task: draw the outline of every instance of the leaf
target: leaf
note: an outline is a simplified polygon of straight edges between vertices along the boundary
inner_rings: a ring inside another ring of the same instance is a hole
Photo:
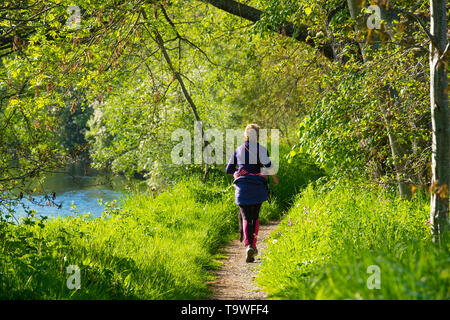
[[[73,114],[75,113],[77,104],[76,101],[73,101],[71,106],[70,113]]]
[[[441,186],[436,193],[439,194],[442,199],[443,199],[447,198],[448,192],[448,188],[447,184],[445,184]]]

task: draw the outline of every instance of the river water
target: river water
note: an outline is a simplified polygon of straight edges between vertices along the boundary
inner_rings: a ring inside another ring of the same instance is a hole
[[[77,214],[91,213],[95,217],[101,216],[105,208],[104,203],[116,200],[119,204],[129,193],[126,188],[128,184],[125,178],[121,177],[110,177],[100,174],[91,168],[87,172],[78,166],[70,168],[64,173],[54,173],[47,176],[44,183],[41,187],[49,196],[55,195],[54,203],[46,201],[43,194],[37,194],[32,195],[32,201],[29,200],[29,196],[25,196],[20,202],[29,208],[36,211],[38,216],[47,216],[48,218],[60,216],[62,217]],[[26,215],[22,205],[14,206],[17,216],[22,216]]]

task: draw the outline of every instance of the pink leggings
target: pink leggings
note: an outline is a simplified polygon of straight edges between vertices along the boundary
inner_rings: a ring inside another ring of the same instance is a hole
[[[251,244],[254,249],[256,245],[259,223],[259,214],[261,206],[261,203],[257,204],[247,205],[239,205],[240,214],[243,220],[243,228],[245,240],[245,246]]]

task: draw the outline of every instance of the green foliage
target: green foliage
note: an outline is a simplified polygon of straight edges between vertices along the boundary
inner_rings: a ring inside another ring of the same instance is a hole
[[[406,1],[396,1],[382,8],[382,28],[378,30],[368,30],[365,22],[368,16],[364,9],[371,4],[366,1],[354,1],[346,3],[341,1],[293,1],[261,0],[256,2],[264,13],[254,28],[255,33],[264,36],[282,28],[284,21],[291,21],[307,29],[307,42],[316,46],[327,45],[332,46],[335,54],[329,62],[317,56],[317,52],[309,50],[301,52],[295,69],[290,69],[286,78],[294,77],[297,72],[302,76],[296,85],[299,95],[294,95],[297,111],[297,126],[298,139],[294,143],[296,152],[309,154],[317,164],[335,176],[350,176],[361,175],[374,180],[384,179],[422,186],[428,183],[431,173],[427,166],[430,155],[431,134],[427,71],[428,56],[426,35],[409,18],[398,13],[395,9],[416,10],[416,15],[427,16],[427,1],[420,1],[414,5]],[[351,2],[356,6],[362,13],[352,20],[348,7]],[[290,61],[296,60],[296,54],[290,54]],[[289,91],[289,86],[286,82],[284,86]]]
[[[429,180],[429,171],[427,167],[431,134],[429,127],[430,116],[427,98],[427,86],[422,77],[425,70],[410,68],[405,75],[405,69],[411,58],[425,62],[426,56],[415,52],[388,48],[373,53],[373,61],[364,65],[335,65],[325,74],[321,86],[329,88],[323,92],[319,101],[312,106],[308,115],[303,118],[298,127],[298,141],[293,150],[309,153],[316,163],[329,172],[341,176],[367,175],[374,180],[384,176],[391,181],[397,180],[397,173],[403,181],[423,185]],[[398,147],[398,153],[395,158],[391,150],[394,142]],[[386,61],[386,55],[391,58]]]
[[[280,145],[280,169],[277,175],[281,182],[276,186],[272,186],[271,189],[273,193],[273,197],[279,202],[283,209],[287,209],[293,202],[296,195],[310,183],[325,175],[324,171],[314,164],[310,156],[306,154],[297,154],[285,145]]]
[[[111,80],[113,72],[99,69],[106,56],[110,57],[115,48],[111,43],[117,43],[117,38],[132,18],[133,13],[121,20],[107,21],[113,17],[108,14],[121,6],[111,1],[80,1],[76,4],[82,8],[82,27],[77,30],[70,30],[65,23],[69,16],[67,9],[72,1],[50,1],[44,4],[34,1],[14,1],[4,2],[0,22],[1,46],[0,79],[0,169],[0,204],[3,210],[9,198],[14,198],[19,190],[28,195],[32,192],[27,186],[30,180],[36,180],[43,177],[43,173],[62,167],[69,161],[80,152],[80,144],[84,144],[83,132],[89,112],[81,116],[79,112],[86,109],[88,103],[97,98],[105,79]],[[94,44],[91,37],[98,37],[98,31],[103,36]],[[69,132],[75,128],[77,132]],[[107,64],[102,69],[109,68]]]
[[[315,190],[311,185],[299,195],[295,203],[268,241],[267,255],[263,262],[257,281],[268,291],[271,298],[280,299],[448,299],[450,295],[450,283],[448,275],[449,247],[437,248],[431,241],[431,235],[427,223],[429,208],[428,199],[418,194],[410,201],[402,200],[386,191],[385,185],[377,187],[352,181],[348,184],[329,185],[324,191]],[[366,284],[371,274],[367,272],[367,267],[377,265],[381,271],[381,289],[371,289]]]

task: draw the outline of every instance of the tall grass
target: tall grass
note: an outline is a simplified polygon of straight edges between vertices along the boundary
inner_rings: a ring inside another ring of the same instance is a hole
[[[266,257],[263,262],[257,281],[275,299],[450,299],[450,261],[449,248],[445,246],[438,249],[431,241],[428,223],[429,207],[426,197],[417,196],[411,201],[402,200],[393,196],[380,188],[353,183],[349,185],[341,183],[331,190],[320,192],[310,186],[296,198],[295,203],[270,239]],[[379,270],[380,289],[376,288],[375,276]]]
[[[11,225],[2,227],[0,251],[0,299],[69,299],[190,299],[207,297],[210,292],[205,282],[212,277],[208,270],[218,266],[213,257],[218,247],[227,242],[237,229],[237,223],[232,192],[224,192],[225,180],[205,184],[193,178],[178,183],[171,189],[154,198],[138,194],[125,200],[122,208],[95,220],[86,216],[52,219],[43,226]],[[81,289],[69,290],[66,285],[68,275],[65,268],[70,265],[79,265],[81,272]]]
[[[289,160],[288,156],[291,148],[286,145],[280,145],[279,171],[276,173],[279,179],[279,183],[276,187],[270,184],[270,194],[273,201],[268,207],[262,207],[261,216],[261,220],[263,223],[268,220],[275,219],[279,219],[292,204],[295,200],[296,195],[310,183],[325,175],[324,171],[318,168],[306,154],[297,154],[296,157]]]

